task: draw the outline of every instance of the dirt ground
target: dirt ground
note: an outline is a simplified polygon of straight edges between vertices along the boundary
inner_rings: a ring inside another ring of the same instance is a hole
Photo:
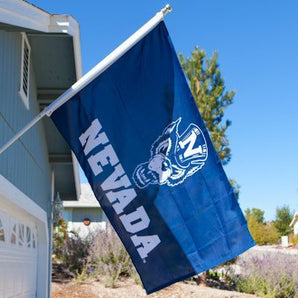
[[[206,298],[220,297],[229,298],[239,297],[246,298],[252,298],[257,296],[224,290],[220,290],[203,286],[197,286],[199,285],[180,282],[147,296],[145,290],[140,285],[136,285],[133,280],[126,280],[118,283],[118,288],[107,288],[99,282],[92,282],[80,283],[76,282],[62,283],[52,283],[52,298],[70,298],[74,297],[91,298],[109,298],[107,297],[130,298],[144,297],[153,298],[195,298],[193,297]]]

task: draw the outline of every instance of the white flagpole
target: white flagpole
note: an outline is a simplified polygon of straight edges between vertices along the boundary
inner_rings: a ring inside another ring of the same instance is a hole
[[[81,90],[93,80],[102,73],[110,66],[122,56],[147,34],[161,22],[166,14],[172,10],[171,6],[168,4],[161,10],[151,19],[137,31],[100,62],[66,91],[47,107],[36,116],[22,129],[12,138],[4,145],[0,148],[0,154],[8,148],[17,140],[28,130],[33,126],[46,115],[49,116],[57,109],[66,102],[77,93]]]

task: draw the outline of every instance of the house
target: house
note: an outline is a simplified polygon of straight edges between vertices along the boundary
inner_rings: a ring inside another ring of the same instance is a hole
[[[59,191],[62,200],[76,200],[80,193],[80,188],[77,164],[70,149],[50,120],[47,117],[34,126],[16,142],[0,155],[0,297],[50,297],[52,212],[53,201]],[[0,147],[4,144],[29,122],[46,106],[72,85],[81,75],[81,59],[78,23],[69,15],[52,15],[22,0],[0,1]]]
[[[291,220],[290,226],[293,230],[294,231],[294,235],[298,235],[298,211],[296,211],[294,215],[292,222]]]
[[[80,237],[84,237],[99,230],[106,230],[107,226],[107,218],[104,213],[93,193],[91,188],[89,184],[81,184],[81,195],[78,201],[63,201],[63,205],[64,209],[63,214],[63,218],[67,221],[68,225],[68,232],[74,231],[78,233]]]

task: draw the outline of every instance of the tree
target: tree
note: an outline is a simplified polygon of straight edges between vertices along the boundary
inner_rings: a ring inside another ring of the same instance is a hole
[[[248,208],[243,212],[245,212],[245,216],[247,221],[248,221],[253,217],[257,223],[264,223],[264,213],[266,213],[262,210],[257,208],[251,208],[253,209]]]
[[[251,234],[253,238],[256,242],[258,245],[262,245],[273,244],[277,243],[279,236],[278,232],[274,225],[270,222],[271,223],[265,223],[258,221],[256,216],[255,215],[251,215],[248,219],[248,227]]]
[[[249,230],[253,238],[259,246],[260,245],[273,244],[277,243],[277,242],[279,238],[279,234],[277,230],[272,222],[269,222],[265,223],[264,220],[264,211],[258,208],[247,208],[245,211],[245,216],[247,220]]]
[[[289,207],[290,206],[285,205],[284,206],[276,208],[276,214],[275,218],[274,225],[278,231],[280,236],[290,235],[291,230],[289,226],[291,222],[294,215],[294,211],[291,211]]]
[[[225,91],[224,79],[222,78],[217,59],[218,55],[215,51],[211,59],[206,57],[205,52],[196,47],[190,57],[184,58],[182,54],[179,55],[180,61],[183,69],[190,82],[191,90],[201,115],[209,132],[213,144],[223,164],[227,164],[231,158],[231,152],[228,139],[226,135],[226,130],[231,124],[230,120],[223,121],[224,113],[225,109],[232,103],[235,92],[233,91]]]
[[[226,92],[225,89],[224,80],[221,76],[221,72],[217,60],[218,55],[215,51],[211,59],[206,57],[205,51],[199,49],[199,47],[195,47],[194,51],[191,53],[191,57],[184,58],[182,54],[179,55],[181,65],[190,83],[190,87],[194,98],[203,120],[210,135],[211,140],[224,166],[231,160],[231,151],[229,147],[229,142],[226,133],[227,128],[231,125],[231,121],[227,120],[223,124],[224,111],[232,103],[235,92],[233,91]],[[233,188],[235,196],[238,200],[239,196],[239,189],[240,187],[235,180],[230,179],[230,182]],[[206,273],[204,273],[200,280],[206,280]]]

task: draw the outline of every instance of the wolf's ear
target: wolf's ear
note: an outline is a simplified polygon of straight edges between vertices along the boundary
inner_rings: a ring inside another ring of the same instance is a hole
[[[174,148],[172,148],[172,140],[176,140],[178,132],[178,126],[181,120],[180,116],[176,121],[174,121],[165,128],[163,132],[155,141],[152,145],[151,150],[151,156],[161,153],[165,155],[167,155],[168,154],[170,150],[174,150]]]
[[[180,117],[175,121],[174,121],[165,128],[163,132],[163,135],[169,135],[173,132],[179,133],[178,132],[178,126],[181,120],[181,117]]]

